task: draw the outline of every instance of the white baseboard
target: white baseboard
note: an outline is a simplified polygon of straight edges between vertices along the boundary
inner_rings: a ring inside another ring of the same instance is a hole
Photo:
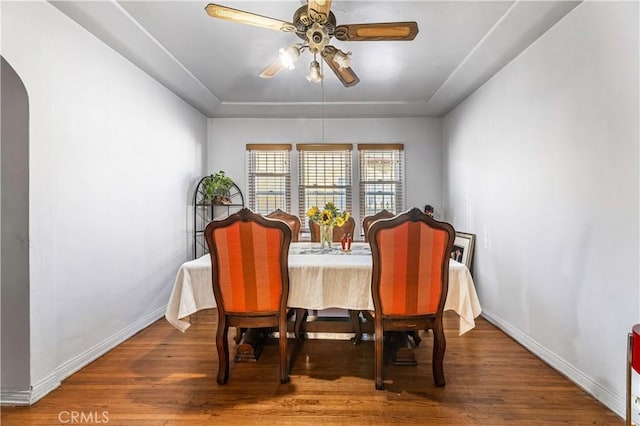
[[[44,379],[35,384],[31,388],[31,393],[29,403],[30,406],[52,391],[59,387],[62,379],[58,376],[56,370]]]
[[[104,340],[57,367],[54,372],[42,380],[32,386],[30,391],[3,391],[0,395],[0,405],[31,405],[55,389],[60,386],[62,380],[63,380],[114,348],[148,326],[164,316],[166,309],[166,305],[155,310],[129,326]]]
[[[529,337],[494,313],[483,308],[482,317],[500,329],[553,368],[568,378],[611,410],[624,419],[626,407],[626,397],[619,395],[612,390],[603,386],[595,380],[560,357]]]
[[[0,392],[0,405],[7,406],[20,406],[29,405],[30,401],[31,391],[27,390],[4,390]]]

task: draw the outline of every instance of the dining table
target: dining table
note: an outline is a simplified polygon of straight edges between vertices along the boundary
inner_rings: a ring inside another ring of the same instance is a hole
[[[288,307],[320,311],[335,308],[357,311],[374,311],[371,291],[372,259],[369,243],[353,243],[350,251],[342,250],[339,243],[330,248],[321,248],[319,243],[311,242],[294,242],[290,245],[288,257],[289,286]],[[211,262],[210,255],[207,254],[196,259],[183,263],[178,270],[166,310],[165,317],[168,322],[180,331],[186,331],[190,325],[189,316],[201,310],[215,308],[216,304],[212,285]],[[459,317],[458,333],[461,335],[475,328],[475,318],[482,312],[470,271],[465,265],[452,259],[449,263],[449,276],[448,291],[445,303],[444,311],[454,311]]]

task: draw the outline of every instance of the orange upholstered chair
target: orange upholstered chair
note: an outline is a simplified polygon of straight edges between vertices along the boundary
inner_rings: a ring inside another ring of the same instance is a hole
[[[216,341],[219,363],[217,382],[222,385],[227,382],[229,374],[228,328],[231,326],[243,328],[258,328],[277,327],[279,333],[280,359],[280,381],[285,384],[288,380],[286,339],[287,333],[287,302],[289,287],[288,262],[288,252],[291,241],[291,230],[285,222],[267,219],[244,207],[243,209],[225,219],[209,223],[204,231],[211,256],[213,288],[218,311],[218,320]]]
[[[277,209],[265,216],[269,218],[283,220],[288,224],[292,231],[292,242],[297,242],[299,239],[299,234],[301,226],[301,221],[297,216],[287,213],[280,209]]]
[[[375,389],[383,389],[383,348],[384,330],[417,332],[421,330],[432,329],[434,336],[432,367],[435,384],[440,387],[445,385],[443,366],[446,343],[443,328],[443,311],[448,288],[448,271],[450,255],[455,237],[455,231],[450,224],[437,221],[420,210],[415,208],[392,219],[374,222],[369,229],[369,237],[372,254],[372,295],[374,303],[375,341]]]
[[[377,220],[391,218],[396,215],[384,209],[377,213],[369,216],[365,216],[363,220],[363,230],[365,239],[365,243],[369,241],[368,236],[368,231],[371,225]]]
[[[349,233],[353,239],[355,228],[355,220],[350,216],[346,223],[341,227],[333,227],[333,235],[332,242],[339,242],[346,233]],[[309,224],[312,242],[320,242],[320,225],[313,221],[309,221]]]

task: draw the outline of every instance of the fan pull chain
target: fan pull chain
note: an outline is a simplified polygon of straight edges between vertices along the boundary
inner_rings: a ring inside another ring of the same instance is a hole
[[[322,78],[321,81],[321,98],[322,120],[322,142],[324,145],[325,141],[325,111],[324,90],[324,78]],[[324,61],[322,61],[321,64],[321,69],[323,76],[324,74]]]

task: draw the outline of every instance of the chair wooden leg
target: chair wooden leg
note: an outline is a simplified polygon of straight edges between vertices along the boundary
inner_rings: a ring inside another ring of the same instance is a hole
[[[419,334],[419,331],[415,330],[417,331],[411,331],[410,333],[414,341],[416,347],[419,346],[422,340]]]
[[[286,383],[289,381],[287,359],[287,321],[286,316],[281,315],[279,321],[279,338],[280,360],[280,383]]]
[[[242,340],[242,336],[247,329],[246,328],[236,327],[236,335],[234,338],[234,340],[236,344],[240,344],[241,340]]]
[[[302,337],[300,331],[302,323],[305,322],[308,314],[308,310],[301,308],[295,308],[296,317],[294,329],[294,333],[296,338],[298,342],[302,341]]]
[[[351,322],[355,332],[354,342],[352,342],[356,345],[360,343],[361,341],[362,334],[361,329],[360,317],[359,316],[360,311],[354,310],[349,310],[349,315],[351,319]]]
[[[383,359],[384,337],[382,327],[376,324],[375,337],[375,386],[377,390],[384,390],[383,371]]]
[[[216,344],[219,362],[217,380],[217,384],[224,384],[227,382],[229,374],[229,356],[228,333],[228,327],[226,323],[226,318],[218,318],[218,327],[216,337]]]
[[[432,360],[432,365],[434,380],[436,386],[445,386],[445,381],[443,367],[443,363],[446,347],[446,341],[441,320],[433,329],[434,335],[434,342]]]

